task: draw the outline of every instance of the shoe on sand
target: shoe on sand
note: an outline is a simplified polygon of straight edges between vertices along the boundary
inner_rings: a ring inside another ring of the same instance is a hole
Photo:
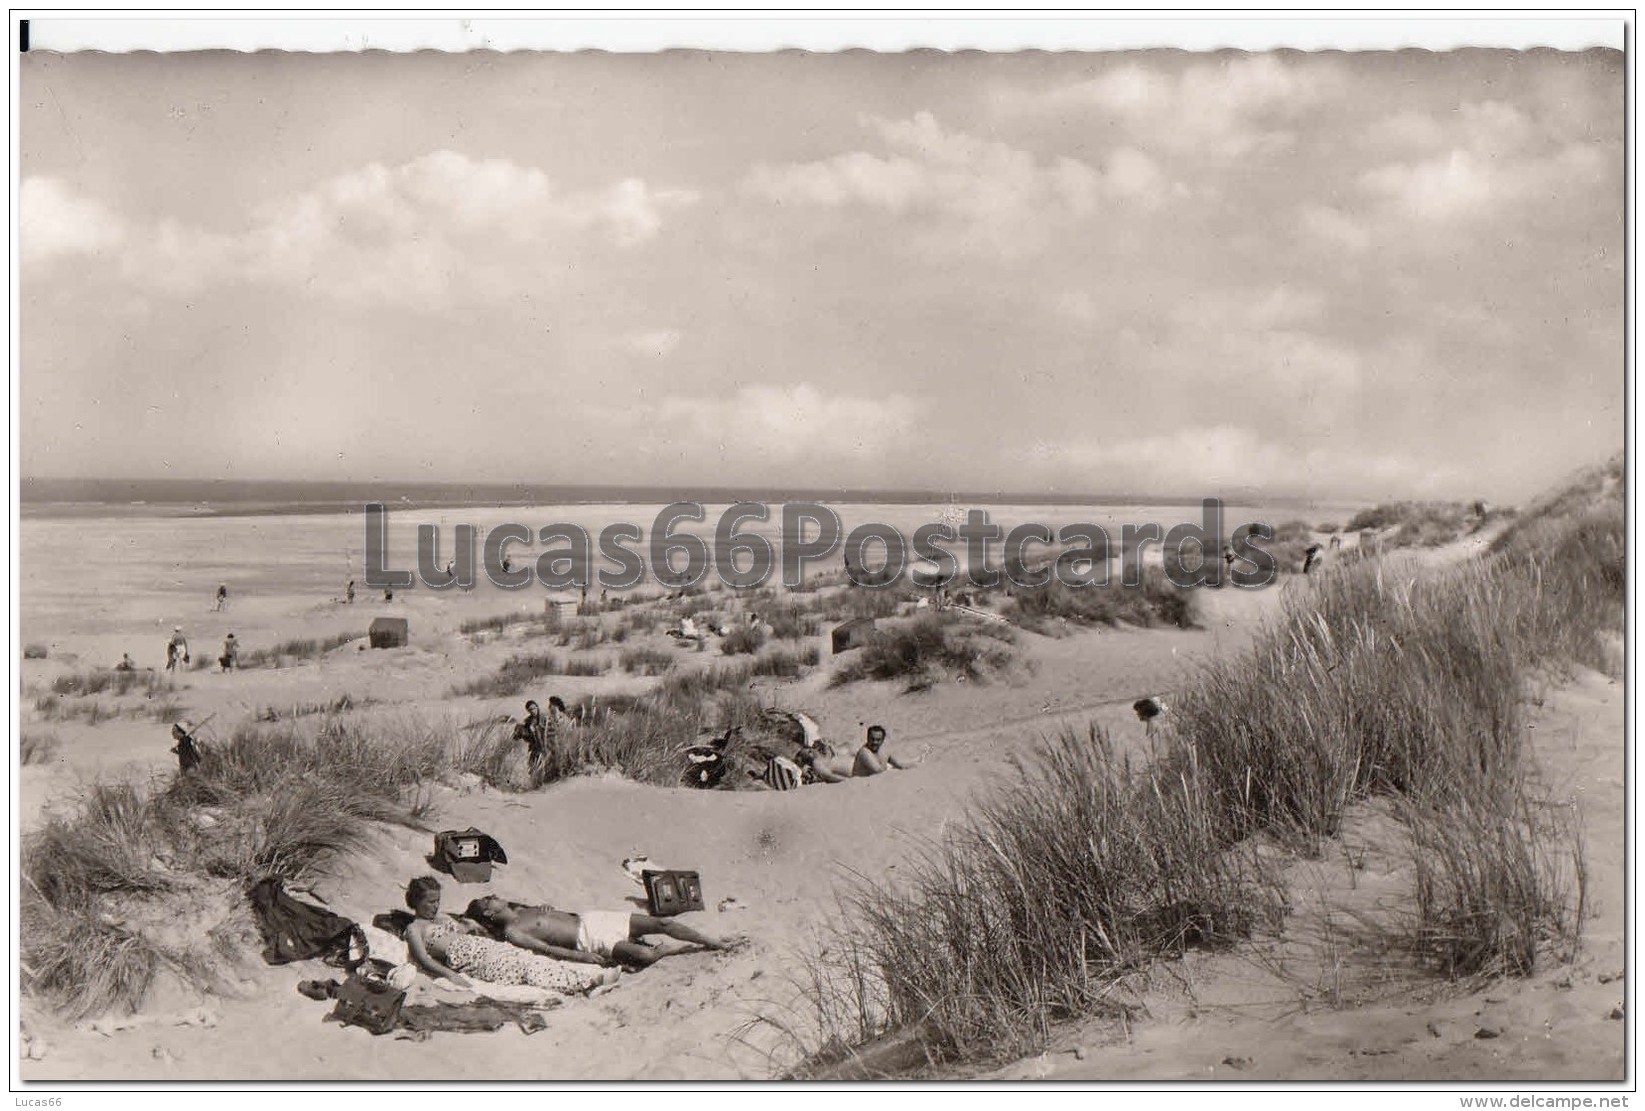
[[[653,867],[649,857],[642,855],[624,858],[621,864],[623,870],[633,879],[635,883],[644,886],[643,872]]]

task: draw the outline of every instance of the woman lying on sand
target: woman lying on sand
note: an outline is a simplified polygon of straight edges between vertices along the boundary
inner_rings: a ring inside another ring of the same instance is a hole
[[[662,935],[710,949],[728,949],[733,943],[716,941],[680,923],[642,914],[622,912],[586,912],[578,914],[561,911],[547,905],[527,906],[511,903],[496,896],[487,896],[470,902],[465,915],[482,923],[516,947],[563,960],[605,965],[615,962],[645,968],[665,955],[639,940],[649,935]]]
[[[426,876],[411,880],[404,899],[416,916],[405,931],[409,949],[414,962],[431,977],[448,979],[462,988],[474,989],[467,976],[498,985],[527,985],[568,994],[581,994],[605,985],[615,984],[621,973],[617,968],[598,970],[540,955],[475,933],[471,927],[439,912],[442,888],[437,878]]]

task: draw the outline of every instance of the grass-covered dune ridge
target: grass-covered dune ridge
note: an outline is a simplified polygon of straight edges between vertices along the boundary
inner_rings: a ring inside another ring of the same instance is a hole
[[[783,1026],[811,1051],[811,1070],[851,1056],[851,1048],[890,1035],[913,1039],[927,1061],[995,1059],[1037,1051],[1055,1020],[1110,1008],[1126,974],[1190,945],[1231,943],[1255,930],[1279,926],[1283,901],[1256,845],[1268,842],[1305,855],[1339,832],[1347,809],[1378,795],[1393,799],[1415,867],[1414,911],[1384,943],[1416,968],[1451,977],[1529,973],[1540,961],[1570,956],[1580,935],[1584,906],[1583,849],[1567,817],[1547,804],[1527,747],[1524,710],[1532,681],[1558,679],[1576,665],[1615,662],[1604,646],[1623,629],[1625,522],[1614,472],[1587,495],[1556,495],[1485,555],[1450,563],[1400,557],[1343,564],[1307,582],[1288,599],[1281,617],[1245,654],[1213,661],[1173,701],[1169,730],[1145,766],[1116,759],[1100,735],[1050,739],[908,873],[893,881],[860,881],[843,901],[837,941],[807,971],[810,1019]]]

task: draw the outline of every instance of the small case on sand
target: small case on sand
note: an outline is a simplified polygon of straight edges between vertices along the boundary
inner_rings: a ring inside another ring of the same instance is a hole
[[[493,862],[507,864],[507,857],[500,845],[491,837],[472,827],[463,831],[443,831],[436,836],[434,859],[435,865],[453,876],[459,883],[484,883],[491,878]]]
[[[703,910],[704,905],[699,875],[694,871],[660,870],[646,870],[642,873],[649,913],[654,917],[667,917],[690,911]]]

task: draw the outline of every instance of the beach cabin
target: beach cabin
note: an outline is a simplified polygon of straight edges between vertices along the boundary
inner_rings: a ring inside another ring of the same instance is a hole
[[[876,631],[875,619],[866,617],[847,621],[835,627],[831,633],[832,653],[836,655],[849,650],[862,647],[871,641]]]
[[[405,647],[409,639],[409,624],[406,618],[398,618],[380,617],[373,620],[369,628],[369,642],[372,649]]]
[[[556,594],[548,597],[545,602],[545,625],[550,629],[558,629],[578,615],[579,602],[575,597],[564,594]]]

